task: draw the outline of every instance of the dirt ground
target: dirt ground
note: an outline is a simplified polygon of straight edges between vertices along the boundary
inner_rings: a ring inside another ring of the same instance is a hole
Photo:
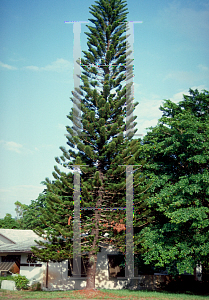
[[[130,299],[137,300],[135,299],[145,300],[145,298],[130,296],[131,297],[123,296],[119,296],[112,293],[107,292],[103,292],[98,290],[89,289],[91,290],[80,290],[72,292],[73,296],[77,296],[77,295],[85,297],[83,298],[86,299],[105,299],[109,300],[118,299],[122,299],[126,300]],[[153,297],[152,297],[152,299],[158,299]]]

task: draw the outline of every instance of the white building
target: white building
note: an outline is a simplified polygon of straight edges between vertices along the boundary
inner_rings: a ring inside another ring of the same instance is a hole
[[[60,263],[55,263],[51,262],[47,263],[33,261],[31,249],[31,246],[37,246],[34,240],[40,240],[40,237],[35,234],[32,230],[4,229],[0,229],[0,266],[7,262],[15,262],[17,266],[15,269],[15,273],[19,273],[20,275],[24,275],[30,280],[30,284],[37,282],[41,283],[42,288],[57,289],[80,289],[85,288],[87,279],[85,269],[85,263],[82,259],[81,272],[82,270],[82,277],[77,279],[73,278],[71,265],[72,261],[64,261]],[[114,257],[119,258],[119,264],[120,260],[119,252],[114,250],[110,248],[101,248],[101,252],[98,253],[97,262],[96,280],[95,278],[96,287],[100,288],[119,289],[123,287],[127,281],[124,277],[119,279],[116,276],[121,274],[120,269],[118,265],[111,267],[111,261],[115,261]],[[7,264],[9,269],[12,264]],[[0,271],[1,273],[1,266]]]
[[[5,229],[0,229],[0,273],[11,270],[11,264],[8,262],[15,262],[16,264],[13,273],[18,273],[25,276],[30,280],[30,285],[36,282],[40,282],[43,289],[58,290],[83,289],[86,285],[85,257],[83,257],[81,267],[81,278],[76,278],[72,276],[72,260],[68,260],[58,263],[48,262],[50,263],[38,262],[34,261],[32,255],[31,246],[37,246],[34,240],[42,240],[31,230]],[[166,280],[166,275],[160,274],[148,275],[138,275],[138,271],[135,267],[134,274],[134,279],[129,279],[125,278],[125,270],[119,266],[123,258],[117,250],[111,247],[103,244],[100,248],[100,251],[97,255],[97,260],[95,284],[95,288],[116,289],[123,289],[128,283],[130,288],[137,289],[149,289],[154,290],[158,287],[160,282],[164,282]],[[200,274],[196,274],[197,277]]]

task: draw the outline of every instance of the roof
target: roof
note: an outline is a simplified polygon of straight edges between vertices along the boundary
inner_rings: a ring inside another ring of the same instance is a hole
[[[10,244],[12,243],[5,243],[1,241],[0,242],[0,253],[5,252],[30,252],[31,250],[31,246],[37,246],[35,240],[44,240],[41,238],[31,230],[8,229],[0,229],[0,236],[2,236],[8,240],[9,241],[14,243]]]
[[[1,262],[0,265],[0,271],[8,271],[12,268],[14,264],[17,264],[14,262]]]

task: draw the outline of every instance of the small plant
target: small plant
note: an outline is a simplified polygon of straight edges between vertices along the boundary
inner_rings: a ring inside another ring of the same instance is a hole
[[[39,282],[35,282],[37,283],[33,283],[30,287],[30,290],[35,291],[41,291],[41,283]]]
[[[29,281],[25,276],[19,274],[15,276],[14,275],[14,279],[16,287],[18,290],[23,289],[25,290],[28,289],[28,285]]]

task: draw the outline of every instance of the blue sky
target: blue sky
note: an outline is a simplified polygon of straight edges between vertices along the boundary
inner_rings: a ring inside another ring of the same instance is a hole
[[[54,157],[62,155],[59,146],[66,146],[65,125],[72,125],[66,116],[71,110],[72,104],[69,98],[74,88],[73,73],[73,25],[64,23],[64,21],[88,21],[92,16],[89,12],[89,6],[96,3],[92,0],[38,0],[34,1],[22,0],[0,0],[0,24],[1,28],[0,37],[1,42],[0,51],[0,74],[1,78],[0,89],[0,170],[0,218],[4,217],[7,212],[15,216],[15,200],[27,204],[36,199],[45,187],[41,183],[46,177],[53,178],[51,174],[56,163]],[[209,4],[207,0],[199,1],[195,0],[183,1],[128,0],[128,21],[144,21],[134,26],[134,97],[139,103],[136,109],[138,133],[145,135],[147,127],[155,126],[162,114],[158,107],[163,104],[163,99],[170,99],[176,103],[182,100],[182,94],[188,94],[188,88],[209,89]],[[87,50],[85,31],[89,31],[83,23],[81,29],[81,50]]]

